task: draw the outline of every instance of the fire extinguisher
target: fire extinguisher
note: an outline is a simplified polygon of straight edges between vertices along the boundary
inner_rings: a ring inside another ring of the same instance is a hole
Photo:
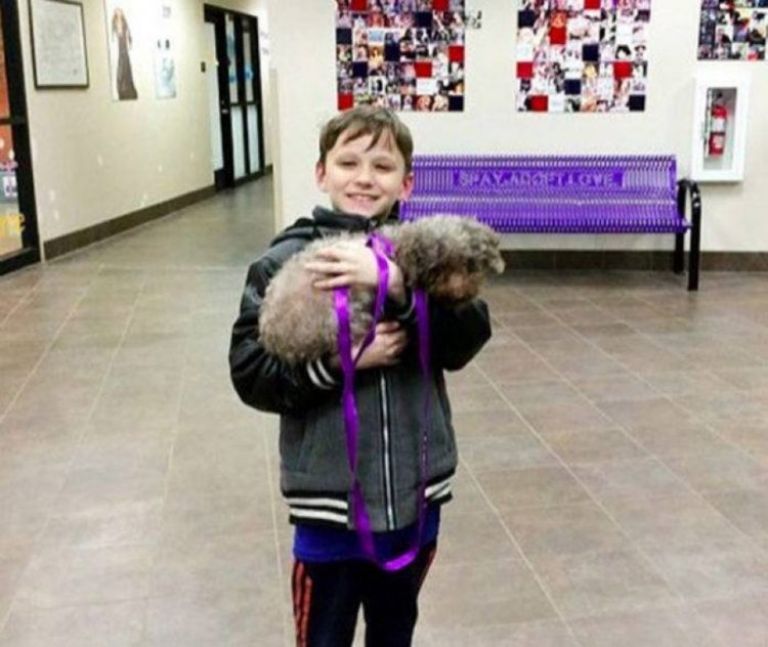
[[[726,134],[728,115],[728,111],[721,93],[718,93],[712,105],[710,113],[710,131],[708,143],[708,156],[722,156],[725,150]]]

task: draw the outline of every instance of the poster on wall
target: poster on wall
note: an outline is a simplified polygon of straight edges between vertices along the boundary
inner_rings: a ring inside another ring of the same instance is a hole
[[[702,0],[700,20],[698,56],[699,60],[744,60],[753,61],[765,59],[766,41],[768,22],[768,0],[732,0],[728,1]]]
[[[158,99],[168,99],[176,97],[176,75],[174,50],[173,15],[172,5],[168,2],[161,2],[157,8],[158,13],[157,32],[154,42],[154,60],[155,94]]]
[[[107,32],[108,37],[112,95],[113,99],[120,101],[137,99],[138,95],[134,81],[132,53],[134,46],[136,19],[136,0],[104,0]]]
[[[338,109],[343,110],[363,103],[371,103],[400,111],[462,111],[464,107],[465,16],[464,0],[336,0],[336,48]]]
[[[632,112],[645,110],[648,71],[647,42],[651,11],[651,0],[522,0],[518,13],[517,52],[516,61],[518,86],[517,111],[546,112]]]

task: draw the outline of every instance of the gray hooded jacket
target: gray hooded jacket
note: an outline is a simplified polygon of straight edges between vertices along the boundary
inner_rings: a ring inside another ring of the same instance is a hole
[[[259,312],[267,285],[285,261],[314,239],[348,231],[369,231],[373,221],[316,207],[312,219],[301,219],[274,240],[268,250],[249,268],[239,316],[234,325],[229,356],[232,381],[242,401],[256,409],[280,413],[281,488],[290,508],[290,521],[353,528],[349,502],[352,477],[348,466],[341,394],[341,376],[322,360],[303,365],[290,365],[265,351],[259,340]],[[451,498],[451,479],[457,464],[457,452],[443,370],[458,370],[467,364],[491,336],[488,308],[480,299],[459,308],[448,308],[430,303],[432,372],[426,383],[419,367],[413,306],[399,309],[388,303],[384,318],[399,319],[408,330],[412,340],[396,366],[360,371],[356,374],[356,395],[360,426],[358,472],[374,531],[379,532],[399,529],[414,523],[417,517],[417,493],[420,482],[419,453],[425,387],[431,389],[431,422],[428,439],[427,501],[441,504]]]

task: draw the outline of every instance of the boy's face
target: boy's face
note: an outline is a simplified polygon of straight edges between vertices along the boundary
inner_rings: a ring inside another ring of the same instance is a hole
[[[413,188],[413,175],[405,171],[405,162],[390,131],[383,132],[375,145],[371,146],[374,136],[369,134],[350,140],[350,131],[344,131],[326,155],[325,163],[318,162],[316,169],[317,186],[327,194],[334,209],[345,213],[361,215],[369,218],[386,216],[396,201],[408,198]]]

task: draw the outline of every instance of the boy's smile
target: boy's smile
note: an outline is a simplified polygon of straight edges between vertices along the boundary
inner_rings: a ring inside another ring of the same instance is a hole
[[[365,216],[369,218],[386,216],[396,201],[407,198],[411,193],[413,182],[412,175],[405,170],[405,161],[389,131],[384,131],[374,144],[372,133],[353,138],[353,133],[344,131],[326,156],[325,163],[317,163],[316,178],[319,189],[328,194],[332,205],[337,211]]]

